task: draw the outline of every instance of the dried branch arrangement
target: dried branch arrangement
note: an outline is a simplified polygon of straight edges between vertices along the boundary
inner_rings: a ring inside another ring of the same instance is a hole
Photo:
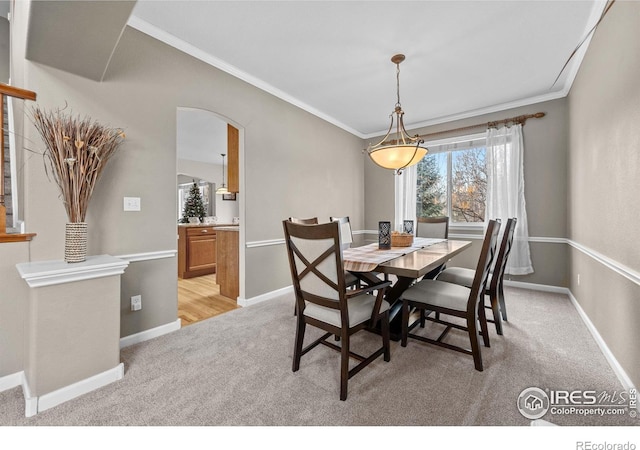
[[[47,177],[51,173],[60,190],[69,222],[73,223],[84,222],[94,187],[108,161],[115,153],[125,138],[125,134],[121,129],[105,127],[87,117],[83,118],[66,114],[60,109],[47,112],[36,106],[32,110],[32,120],[46,146],[43,155]]]

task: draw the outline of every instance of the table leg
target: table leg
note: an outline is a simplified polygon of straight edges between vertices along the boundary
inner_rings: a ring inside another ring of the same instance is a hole
[[[395,341],[399,341],[401,338],[402,324],[402,313],[401,315],[402,303],[400,297],[404,291],[410,287],[415,280],[413,278],[399,277],[397,281],[386,293],[385,298],[390,305],[390,310],[389,314],[390,322],[390,337]],[[408,326],[413,329],[413,323]]]
[[[390,338],[395,341],[401,340],[402,324],[402,302],[400,299],[402,293],[412,285],[416,279],[398,276],[396,281],[387,291],[385,295],[385,299],[390,305],[389,315],[390,325]],[[374,284],[381,280],[374,273],[366,272],[362,273],[352,272],[366,283]],[[413,328],[419,323],[419,317],[411,313],[410,318],[409,330]],[[373,331],[379,332],[380,324]]]

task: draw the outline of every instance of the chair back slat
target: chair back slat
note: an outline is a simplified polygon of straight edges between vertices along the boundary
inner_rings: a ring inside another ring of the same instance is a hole
[[[418,218],[416,234],[418,237],[431,238],[439,238],[448,239],[448,233],[449,217],[445,216],[440,216],[438,217],[431,217],[427,218],[423,217]]]
[[[508,218],[503,234],[501,244],[496,258],[491,281],[491,289],[495,289],[502,280],[504,275],[509,254],[511,250],[513,241],[515,227],[517,223],[517,218]]]
[[[469,300],[467,304],[467,312],[477,314],[478,304],[483,300],[490,272],[496,253],[498,237],[500,226],[500,220],[490,220],[488,224],[484,239],[482,248],[471,289]]]
[[[308,302],[335,309],[339,309],[346,315],[346,306],[344,268],[340,247],[339,224],[335,222],[314,225],[302,224],[297,224],[285,219],[283,226],[292,279],[297,303],[298,313],[302,312]]]
[[[317,217],[307,218],[302,218],[290,217],[289,220],[290,221],[297,224],[318,224],[318,219]]]

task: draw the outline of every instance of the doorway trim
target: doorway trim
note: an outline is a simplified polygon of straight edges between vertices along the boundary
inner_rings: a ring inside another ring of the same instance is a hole
[[[246,213],[245,208],[245,162],[245,128],[242,124],[223,114],[203,107],[181,106],[176,106],[176,124],[177,122],[177,111],[202,111],[210,113],[218,118],[222,121],[235,127],[239,132],[239,192],[236,199],[239,203],[238,206],[239,222],[239,296],[235,300],[237,302],[245,297],[245,288],[246,244],[245,246],[246,239],[245,235],[246,231],[245,222]],[[178,130],[176,125],[176,141],[175,150],[176,164],[177,166],[178,155],[177,142]]]

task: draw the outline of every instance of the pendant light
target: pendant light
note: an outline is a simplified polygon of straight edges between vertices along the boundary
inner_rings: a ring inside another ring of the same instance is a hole
[[[223,180],[222,185],[218,188],[216,190],[216,194],[220,194],[220,195],[229,193],[229,192],[225,183],[225,158],[226,154],[222,153],[224,154],[221,154],[223,162],[223,166],[222,175]]]
[[[391,120],[389,129],[381,141],[374,145],[370,144],[367,149],[367,153],[374,163],[383,168],[395,170],[395,174],[401,174],[405,168],[418,163],[427,153],[428,149],[420,145],[425,142],[417,135],[413,136],[409,136],[405,128],[403,118],[404,113],[401,108],[399,86],[400,63],[405,60],[405,56],[401,54],[397,54],[390,59],[396,66],[397,94],[397,102],[393,111],[390,116]],[[395,119],[395,138],[388,140],[394,128],[394,117]]]

